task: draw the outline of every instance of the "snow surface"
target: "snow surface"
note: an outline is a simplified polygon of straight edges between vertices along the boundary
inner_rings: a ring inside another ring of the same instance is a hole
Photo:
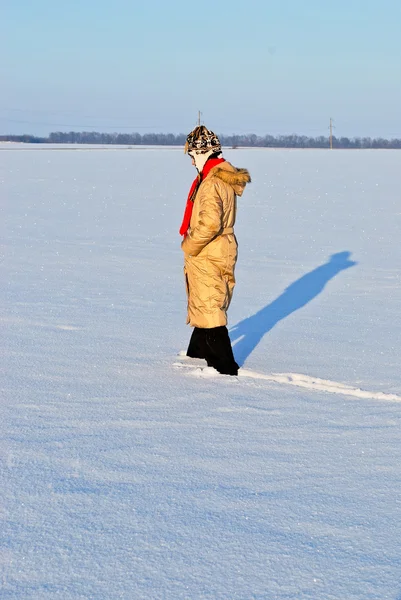
[[[243,367],[242,377],[214,376],[199,367],[177,368],[191,332],[185,325],[185,297],[178,229],[194,170],[180,148],[70,150],[5,144],[0,149],[2,230],[1,305],[3,364],[1,415],[1,599],[15,599],[286,600],[401,600],[401,431],[400,426],[401,184],[399,151],[226,150],[225,156],[236,165],[249,168],[253,181],[240,200],[236,230],[240,248],[236,288],[229,316],[235,354]]]

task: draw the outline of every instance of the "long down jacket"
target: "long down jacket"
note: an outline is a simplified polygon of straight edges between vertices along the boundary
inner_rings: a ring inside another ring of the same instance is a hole
[[[237,169],[226,161],[214,167],[200,185],[195,198],[188,234],[182,243],[182,249],[185,255],[184,270],[188,302],[188,310],[187,323],[198,328],[210,328],[227,325],[227,310],[230,304],[235,284],[234,270],[237,258],[237,242],[233,229],[236,217],[236,196],[241,196],[246,184],[251,180],[247,169]]]

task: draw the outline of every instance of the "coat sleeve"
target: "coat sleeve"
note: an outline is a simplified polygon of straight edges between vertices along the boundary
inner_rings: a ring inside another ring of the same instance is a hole
[[[197,222],[192,224],[188,234],[182,243],[181,246],[185,254],[192,256],[196,256],[202,251],[204,247],[216,237],[222,229],[223,215],[223,204],[216,182],[207,183],[210,184],[204,190],[200,190],[199,196],[195,200],[200,202],[199,215]]]

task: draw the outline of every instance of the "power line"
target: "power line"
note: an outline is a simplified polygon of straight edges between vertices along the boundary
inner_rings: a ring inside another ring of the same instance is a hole
[[[71,124],[53,123],[37,121],[29,120],[7,119],[8,122],[15,123],[33,125],[43,125],[53,127],[64,127],[89,128],[96,129],[94,128],[120,129],[155,129],[160,127],[160,125],[144,126],[133,125],[119,126],[115,125],[87,124]]]

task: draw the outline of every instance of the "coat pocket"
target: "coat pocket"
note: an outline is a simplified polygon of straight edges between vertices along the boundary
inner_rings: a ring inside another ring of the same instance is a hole
[[[189,284],[187,272],[186,268],[184,266],[184,280],[186,292],[187,297],[189,300]]]

